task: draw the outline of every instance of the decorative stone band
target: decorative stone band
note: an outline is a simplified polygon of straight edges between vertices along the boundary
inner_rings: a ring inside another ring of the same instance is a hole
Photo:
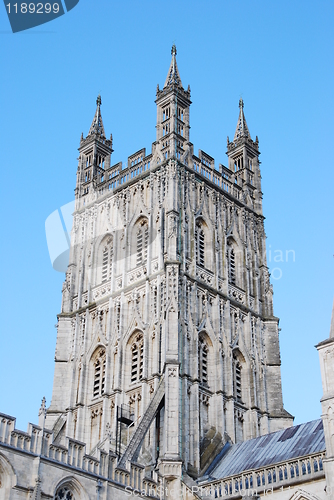
[[[229,284],[228,287],[228,293],[230,298],[235,300],[240,303],[244,305],[246,302],[246,296],[245,292],[241,290],[237,287]]]
[[[92,293],[92,297],[93,301],[94,301],[110,294],[111,290],[111,288],[110,283],[104,283],[93,289]]]
[[[147,271],[146,266],[143,265],[136,268],[136,269],[132,271],[127,274],[127,280],[129,285],[145,277]]]
[[[199,266],[196,266],[196,277],[205,283],[209,285],[214,286],[214,274],[211,272]]]

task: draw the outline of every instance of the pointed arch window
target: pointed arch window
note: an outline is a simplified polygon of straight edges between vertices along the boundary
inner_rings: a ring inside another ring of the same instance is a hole
[[[228,267],[228,273],[229,283],[235,285],[236,283],[236,263],[235,252],[234,247],[230,244],[228,243],[227,255]]]
[[[146,262],[147,258],[147,254],[149,237],[148,223],[147,219],[144,219],[140,224],[137,230],[136,236],[137,240],[136,242],[137,260],[137,266],[142,264]]]
[[[242,367],[240,362],[236,355],[234,353],[233,358],[233,389],[235,400],[241,402],[242,400]]]
[[[203,337],[199,337],[198,350],[198,375],[200,383],[207,386],[208,384],[208,346]]]
[[[184,222],[184,223],[183,244],[185,257],[188,258],[189,258],[189,227],[188,218],[186,215]],[[184,197],[186,198],[186,191]]]
[[[106,357],[104,349],[101,349],[98,354],[95,360],[94,365],[94,378],[93,393],[93,397],[103,396],[105,389],[105,377],[106,361]]]
[[[106,243],[103,247],[102,256],[102,283],[107,281],[111,279],[112,267],[113,255],[113,251],[112,238],[109,238]]]
[[[196,259],[197,266],[198,265],[204,267],[205,265],[205,237],[204,224],[200,221],[196,222],[195,237]]]
[[[58,489],[55,496],[55,500],[75,500],[75,498],[72,491],[66,486],[62,486],[62,487]]]
[[[121,330],[120,329],[120,325],[121,311],[121,306],[120,302],[117,302],[116,305],[116,323],[117,331]]]
[[[142,380],[143,370],[143,336],[140,334],[133,343],[131,347],[131,383],[136,382]]]
[[[153,289],[153,311],[155,317],[157,314],[157,299],[158,295],[157,286],[154,286]]]

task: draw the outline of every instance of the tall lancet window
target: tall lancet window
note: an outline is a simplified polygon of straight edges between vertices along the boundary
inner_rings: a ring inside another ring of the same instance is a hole
[[[183,244],[183,248],[185,257],[188,258],[189,258],[189,227],[188,216],[186,216],[184,222]],[[186,198],[186,193],[185,196]]]
[[[233,284],[234,286],[236,283],[236,259],[234,247],[230,244],[228,244],[227,251],[228,272],[229,283]]]
[[[102,282],[106,282],[106,281],[110,280],[112,271],[113,249],[112,242],[112,238],[109,238],[106,243],[103,247],[102,256]]]
[[[136,382],[142,380],[143,370],[143,335],[139,334],[131,346],[131,383]]]
[[[241,402],[242,400],[242,367],[240,362],[237,356],[234,353],[233,358],[233,389],[235,400]]]
[[[93,393],[93,397],[103,396],[105,389],[105,377],[106,359],[105,350],[101,349],[98,353],[95,359],[94,364],[94,378]]]
[[[149,234],[148,223],[147,219],[143,219],[140,223],[137,229],[136,236],[137,240],[136,242],[137,260],[137,265],[141,265],[146,262],[147,258],[148,243],[149,239]]]
[[[196,260],[197,265],[204,267],[205,265],[205,236],[204,225],[201,221],[197,221],[199,222],[196,222],[195,235]]]
[[[203,337],[200,337],[198,343],[198,375],[200,383],[207,386],[208,384],[208,347]]]

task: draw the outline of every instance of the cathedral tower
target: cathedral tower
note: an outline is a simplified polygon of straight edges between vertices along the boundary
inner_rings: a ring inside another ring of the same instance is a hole
[[[101,114],[101,97],[97,98],[97,109],[87,138],[81,137],[75,194],[76,202],[71,239],[70,260],[63,289],[62,311],[59,315],[53,397],[47,412],[46,423],[60,444],[67,435],[85,443],[93,456],[98,447],[113,450],[119,455],[119,465],[125,467],[131,459],[153,469],[158,467],[162,475],[180,475],[182,468],[194,476],[201,475],[227,440],[237,442],[255,437],[292,425],[292,417],[283,408],[281,383],[278,320],[273,314],[272,293],[266,261],[265,236],[262,211],[258,140],[252,141],[247,125],[241,100],[237,129],[233,141],[227,144],[228,167],[221,165],[217,169],[213,158],[200,149],[197,156],[189,139],[190,88],[183,88],[176,61],[176,49],[173,45],[171,63],[163,90],[157,89],[157,136],[149,155],[142,149],[131,155],[126,165],[111,163],[112,139],[106,140]]]

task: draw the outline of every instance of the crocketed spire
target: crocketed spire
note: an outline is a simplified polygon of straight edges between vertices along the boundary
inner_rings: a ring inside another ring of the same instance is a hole
[[[182,84],[178,69],[176,60],[176,56],[177,52],[175,44],[174,43],[171,50],[172,58],[170,66],[164,86],[164,88],[165,88],[172,85],[177,85],[181,87],[182,87]]]
[[[89,131],[88,135],[94,134],[98,134],[104,137],[105,137],[105,132],[102,119],[100,107],[102,103],[100,94],[99,94],[96,101],[97,107],[96,112]]]
[[[234,141],[242,137],[246,137],[250,139],[252,139],[251,138],[247,124],[243,110],[244,104],[243,99],[239,99],[239,108],[240,108],[238,121],[234,137]]]

